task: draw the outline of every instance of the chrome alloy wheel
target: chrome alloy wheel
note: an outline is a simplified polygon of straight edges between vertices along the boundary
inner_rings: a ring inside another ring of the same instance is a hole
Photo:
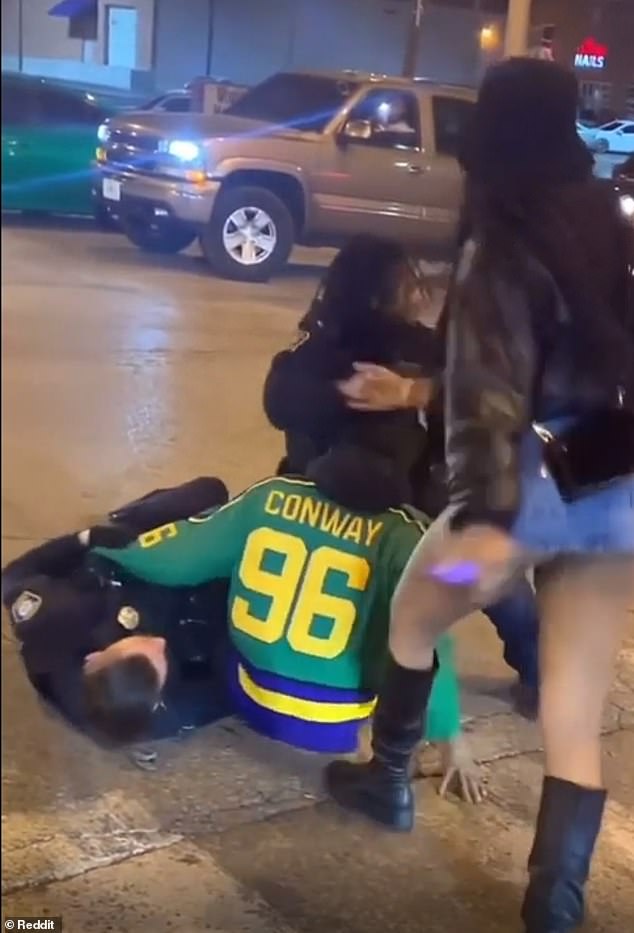
[[[224,224],[222,232],[222,240],[225,250],[234,260],[242,265],[252,266],[266,261],[273,253],[277,244],[277,232],[275,224],[266,211],[256,207],[244,207],[236,210],[228,216]]]

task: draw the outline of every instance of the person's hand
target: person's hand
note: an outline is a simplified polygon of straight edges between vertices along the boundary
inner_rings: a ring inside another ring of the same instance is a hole
[[[443,780],[439,789],[440,796],[444,798],[453,790],[466,802],[472,804],[479,804],[486,798],[486,790],[481,769],[474,761],[467,742],[463,735],[459,735],[455,740],[440,744]]]
[[[370,363],[354,363],[355,374],[348,379],[336,384],[351,409],[365,411],[386,411],[412,407],[423,408],[431,394],[432,380],[415,379],[404,377],[382,366]]]
[[[482,598],[494,593],[505,585],[513,575],[519,563],[520,549],[512,537],[504,531],[491,525],[472,525],[450,535],[442,548],[442,557],[428,569],[430,576],[448,585],[473,587]]]

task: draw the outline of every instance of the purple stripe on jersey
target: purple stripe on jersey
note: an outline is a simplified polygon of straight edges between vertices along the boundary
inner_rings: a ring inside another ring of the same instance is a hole
[[[358,730],[365,720],[356,720],[343,723],[317,723],[278,713],[263,707],[256,703],[242,691],[237,678],[237,664],[230,664],[229,690],[236,713],[242,717],[250,727],[269,738],[309,751],[333,754],[340,754],[352,752],[357,748]]]

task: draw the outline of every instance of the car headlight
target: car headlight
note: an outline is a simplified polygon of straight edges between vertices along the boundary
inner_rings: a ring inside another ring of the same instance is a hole
[[[107,124],[104,123],[99,126],[97,131],[97,135],[99,142],[104,143],[108,141],[110,134],[110,130]]]
[[[626,217],[630,219],[634,219],[634,197],[630,195],[622,195],[620,198],[620,204],[621,210]]]
[[[172,140],[167,143],[167,150],[168,154],[184,162],[193,162],[199,159],[202,153],[201,147],[197,143],[186,140]]]

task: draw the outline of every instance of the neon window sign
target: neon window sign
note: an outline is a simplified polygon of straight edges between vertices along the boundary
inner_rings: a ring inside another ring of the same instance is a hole
[[[605,67],[608,55],[608,46],[598,42],[594,37],[589,37],[582,42],[578,47],[575,54],[574,63],[575,67],[579,68],[600,70]]]

